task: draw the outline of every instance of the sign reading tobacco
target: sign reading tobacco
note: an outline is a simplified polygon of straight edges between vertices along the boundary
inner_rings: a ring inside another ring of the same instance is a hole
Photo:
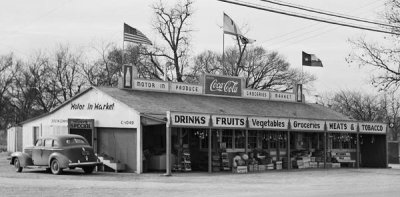
[[[361,122],[363,123],[359,123],[360,129],[360,133],[379,133],[384,134],[386,133],[386,129],[387,125],[386,124],[378,123],[373,123]]]
[[[205,90],[205,94],[217,95],[232,96],[241,96],[242,94],[242,79],[237,77],[216,76],[212,75],[205,75],[204,77],[204,81],[205,85],[204,86]]]

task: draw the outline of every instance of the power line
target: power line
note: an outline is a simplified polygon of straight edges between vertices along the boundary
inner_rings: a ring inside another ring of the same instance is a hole
[[[302,32],[304,33],[300,33],[298,32],[306,29],[310,29],[310,27],[313,27],[318,25],[321,23],[316,22],[311,25],[306,27],[299,28],[295,30],[288,33],[264,40],[258,43],[263,43],[271,41],[287,36],[295,33],[303,35],[305,33],[310,33],[318,31],[322,30],[321,29],[321,28],[310,30],[312,31]],[[359,9],[361,9],[365,8],[375,3],[380,1],[381,0],[377,0],[371,3],[366,4],[360,7]],[[296,35],[295,35],[281,41],[282,42],[284,42],[296,38]],[[322,32],[324,33],[328,32],[326,31]],[[381,5],[382,6],[377,6],[379,7],[383,6]],[[325,26],[324,29],[326,29]],[[361,10],[357,10],[359,11]],[[331,27],[330,29],[332,29]]]
[[[385,26],[393,28],[399,28],[398,26],[394,26],[389,24],[378,22],[360,18],[359,17],[347,16],[343,14],[336,13],[322,10],[314,9],[316,8],[311,8],[303,6],[292,4],[280,1],[263,0],[259,0],[261,1],[270,3],[282,6],[293,8],[305,11],[316,13],[324,15],[332,16],[345,19],[352,20],[360,22],[368,23],[372,24]]]
[[[233,2],[228,0],[217,0],[223,2],[237,5],[255,9],[271,12],[285,15],[310,20],[336,25],[349,27],[359,29],[376,32],[389,34],[400,35],[400,33],[387,31],[368,27],[364,27],[346,23],[334,21],[326,20],[328,19],[323,19],[305,15],[298,14],[293,12],[291,13],[283,10],[279,10],[257,6],[241,3],[240,2],[240,1]]]

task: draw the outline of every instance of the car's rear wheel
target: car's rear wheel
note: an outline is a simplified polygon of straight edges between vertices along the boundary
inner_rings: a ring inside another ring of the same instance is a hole
[[[86,167],[82,167],[84,172],[86,173],[84,174],[91,174],[94,170],[95,167],[93,166],[88,166]]]
[[[16,172],[22,172],[22,168],[23,169],[20,164],[20,162],[18,158],[15,158],[14,161],[14,165]]]
[[[62,168],[60,168],[60,165],[58,160],[57,159],[53,159],[51,162],[51,167],[50,165],[51,171],[52,173],[56,175],[58,175],[62,173]]]

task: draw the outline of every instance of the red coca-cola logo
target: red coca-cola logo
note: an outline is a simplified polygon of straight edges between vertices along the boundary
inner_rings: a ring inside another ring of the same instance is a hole
[[[239,88],[239,83],[235,81],[230,80],[225,82],[220,82],[216,79],[215,79],[211,82],[210,87],[210,91],[215,92],[220,92],[233,93],[237,93]]]

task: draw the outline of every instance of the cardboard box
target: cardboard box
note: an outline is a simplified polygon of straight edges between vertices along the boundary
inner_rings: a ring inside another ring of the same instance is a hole
[[[310,168],[310,161],[305,161],[307,162],[303,162],[304,169],[305,168]]]
[[[326,163],[325,167],[328,168],[332,168],[332,163]]]
[[[313,162],[317,161],[316,160],[316,157],[310,157],[310,161]]]
[[[267,170],[273,170],[274,168],[274,164],[267,164],[266,167],[267,165]]]
[[[325,167],[324,162],[318,162],[318,168],[324,168]]]
[[[310,162],[310,168],[318,168],[318,162]]]
[[[258,170],[261,171],[266,171],[267,169],[267,165],[258,165]]]
[[[332,168],[340,168],[341,167],[340,163],[332,163]]]
[[[246,166],[237,166],[237,167],[234,172],[237,173],[247,173],[248,171],[248,167]]]

